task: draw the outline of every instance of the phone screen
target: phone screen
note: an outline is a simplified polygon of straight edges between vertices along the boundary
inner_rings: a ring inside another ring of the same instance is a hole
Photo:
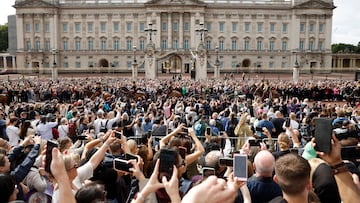
[[[132,169],[132,164],[130,163],[128,163],[128,161],[120,159],[114,159],[113,162],[113,167],[118,170],[126,172],[131,172],[130,169],[131,167]]]
[[[185,147],[179,146],[178,149],[180,155],[182,159],[185,159],[186,158],[186,154],[187,150]]]
[[[51,173],[50,166],[52,159],[52,149],[58,147],[58,143],[54,141],[48,140],[47,143],[46,153],[45,166],[45,171],[49,173]]]
[[[331,150],[331,145],[332,127],[332,121],[331,119],[323,118],[316,118],[315,121],[315,135],[316,143],[315,150],[320,151],[325,153],[329,153]]]
[[[137,156],[136,156],[132,154],[126,153],[125,155],[125,159],[128,160],[136,160],[137,163],[139,161]]]
[[[209,136],[211,133],[211,128],[209,127],[206,128],[206,132]]]
[[[221,158],[219,159],[220,165],[230,166],[233,166],[233,159],[231,158]]]
[[[159,172],[159,181],[162,182],[162,177],[165,176],[169,181],[173,172],[173,167],[175,164],[175,151],[170,149],[161,149],[159,157],[160,161]]]
[[[260,146],[260,144],[261,140],[257,139],[258,140],[250,139],[248,141],[250,146]]]
[[[234,154],[233,169],[234,167],[234,176],[239,178],[242,181],[247,181],[247,174],[248,176],[247,167],[247,155],[239,154]]]
[[[207,167],[203,167],[202,170],[202,176],[204,177],[208,177],[212,175],[215,175],[215,169],[213,168]]]

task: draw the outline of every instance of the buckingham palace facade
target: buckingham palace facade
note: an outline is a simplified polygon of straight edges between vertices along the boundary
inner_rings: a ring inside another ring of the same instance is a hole
[[[16,69],[30,71],[44,70],[56,66],[60,71],[73,70],[83,71],[102,70],[118,72],[131,72],[135,60],[141,73],[146,68],[146,56],[153,57],[151,63],[157,73],[187,73],[197,65],[194,61],[205,56],[205,71],[211,73],[216,65],[222,72],[277,71],[291,71],[295,63],[302,71],[319,72],[331,69],[332,63],[331,48],[332,20],[334,5],[333,0],[15,0],[16,12],[16,29],[9,31],[9,35],[16,36],[13,44],[16,57]],[[199,44],[204,48],[202,53]],[[152,50],[147,49],[151,44]]]

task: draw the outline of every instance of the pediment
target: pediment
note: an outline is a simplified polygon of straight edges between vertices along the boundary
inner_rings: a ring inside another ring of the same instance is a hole
[[[51,4],[51,3],[40,0],[23,0],[25,1],[15,2],[14,8],[37,8],[52,7],[56,7],[56,5],[55,4]]]
[[[205,3],[203,1],[199,0],[150,0],[144,4],[153,5],[204,5]]]
[[[333,9],[337,8],[331,3],[329,3],[319,0],[309,0],[309,1],[299,4],[295,6],[294,7],[294,8],[299,9]]]

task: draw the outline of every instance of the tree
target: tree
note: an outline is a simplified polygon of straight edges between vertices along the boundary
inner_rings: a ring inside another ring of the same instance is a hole
[[[340,43],[338,44],[333,44],[332,47],[332,53],[360,53],[360,46],[355,46],[351,44],[348,44]]]
[[[0,25],[0,51],[2,52],[6,52],[8,49],[8,24],[3,24],[5,25]]]

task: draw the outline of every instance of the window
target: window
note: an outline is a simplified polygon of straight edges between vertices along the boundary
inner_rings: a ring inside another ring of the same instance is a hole
[[[70,67],[69,66],[68,62],[64,62],[64,67],[66,68]]]
[[[244,50],[249,50],[250,48],[250,40],[249,39],[245,39],[244,44]]]
[[[300,32],[305,32],[305,23],[300,23]]]
[[[89,39],[88,42],[88,50],[93,50],[94,48],[94,43],[92,39]]]
[[[237,40],[233,39],[235,40],[232,40],[232,50],[237,50]]]
[[[140,50],[144,50],[145,48],[145,42],[142,38],[142,40],[140,40]]]
[[[128,69],[132,68],[132,62],[130,61],[127,62],[127,67]]]
[[[189,40],[185,39],[187,40],[184,40],[184,49],[187,50],[189,49]]]
[[[246,22],[245,25],[245,32],[250,32],[250,22]]]
[[[50,50],[50,40],[46,40],[45,43],[45,50]]]
[[[68,50],[68,42],[69,41],[65,40],[63,42],[63,50],[66,50],[64,51]]]
[[[30,25],[31,24],[27,23],[25,25],[25,32],[29,33],[31,29]]]
[[[323,51],[323,41],[321,40],[319,40],[318,45],[318,50]]]
[[[304,41],[302,38],[299,43],[299,49],[303,51],[304,49]]]
[[[309,42],[309,47],[308,48],[309,50],[313,50],[314,46],[314,40],[311,39]]]
[[[224,32],[224,22],[219,22],[219,32]]]
[[[184,24],[184,31],[189,31],[189,24],[190,23],[186,22]]]
[[[319,25],[319,33],[323,33],[324,25],[325,24],[321,23]]]
[[[209,21],[207,24],[207,29],[209,33],[211,30],[211,23]]]
[[[106,39],[102,39],[101,42],[101,48],[102,50],[106,50],[107,46],[106,47],[107,42],[106,44]]]
[[[274,66],[274,62],[272,61],[270,62],[269,63],[269,68],[273,68]]]
[[[273,51],[275,47],[275,41],[274,40],[270,40],[269,46],[269,50]]]
[[[262,50],[262,44],[263,46],[262,42],[262,41],[263,40],[259,39],[257,41],[257,50]]]
[[[132,40],[128,39],[130,40],[127,40],[127,49],[128,51],[132,51],[133,49],[132,44]]]
[[[119,50],[119,41],[120,40],[116,39],[114,41],[114,50],[117,50],[115,51]]]
[[[233,33],[237,32],[237,27],[238,23],[236,22],[232,22],[232,32],[235,32]]]
[[[314,32],[315,30],[314,29],[314,25],[315,27],[314,23],[310,23],[309,28],[309,32]]]
[[[78,52],[81,48],[81,42],[78,38],[75,42],[75,48]]]
[[[173,49],[178,49],[178,40],[176,38],[173,42]]]
[[[167,40],[163,39],[162,42],[162,49],[167,49]]]
[[[35,48],[36,50],[40,50],[41,49],[41,45],[39,40],[38,39],[35,43]]]
[[[63,23],[63,31],[64,33],[68,32],[68,24],[67,23]]]
[[[166,31],[167,29],[167,23],[165,22],[162,23],[162,29],[161,27],[162,31]]]
[[[40,32],[40,24],[39,23],[35,23],[35,32]]]
[[[219,50],[222,51],[224,50],[224,40],[220,40],[219,43]]]
[[[132,23],[130,22],[125,23],[127,24],[127,32],[131,32],[132,30]]]
[[[270,23],[270,32],[273,33],[275,32],[275,23]]]
[[[174,32],[178,31],[178,24],[179,23],[175,22],[173,24],[173,31],[176,31]]]
[[[210,40],[206,40],[206,50],[210,50],[211,48],[211,41]]]
[[[140,22],[139,26],[140,30],[140,32],[144,32],[145,28],[145,23],[141,22]]]
[[[287,23],[283,23],[283,30],[282,28],[283,33],[287,33],[288,31],[288,24]]]
[[[287,50],[287,42],[288,41],[284,40],[282,42],[282,50]]]
[[[81,68],[81,62],[77,62],[75,63],[76,67],[77,68]]]
[[[236,61],[232,61],[231,63],[231,67],[234,68],[236,68],[238,64],[238,62]]]
[[[77,22],[75,24],[75,31],[76,33],[80,33],[81,31],[81,23]]]
[[[282,62],[281,64],[281,68],[286,68],[286,62]]]
[[[87,24],[88,26],[88,32],[91,33],[93,32],[93,23],[92,22],[88,22]]]
[[[263,26],[262,27],[263,23],[257,23],[257,26],[258,30],[257,28],[258,32],[262,32],[262,28]]]
[[[116,33],[120,32],[119,31],[119,22],[114,22],[113,25],[113,31]]]
[[[48,33],[50,32],[50,26],[48,22],[46,22],[45,25],[45,32]]]
[[[26,41],[26,46],[27,50],[31,50],[32,46],[31,48],[31,42],[30,41]]]
[[[101,25],[101,32],[104,33],[106,32],[106,22],[101,22],[100,27]]]

